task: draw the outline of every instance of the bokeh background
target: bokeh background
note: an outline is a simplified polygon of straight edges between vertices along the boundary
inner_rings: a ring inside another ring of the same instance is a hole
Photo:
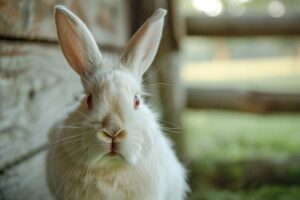
[[[145,78],[145,89],[153,95],[147,100],[161,116],[161,124],[165,131],[173,140],[178,155],[189,171],[189,180],[192,190],[188,199],[197,200],[291,200],[300,199],[300,28],[300,0],[112,0],[62,0],[58,1],[46,0],[0,0],[0,200],[31,199],[31,200],[52,199],[47,188],[45,178],[45,153],[48,147],[47,134],[49,129],[66,108],[79,98],[82,91],[78,77],[68,66],[58,46],[53,17],[54,4],[64,4],[77,14],[90,28],[102,51],[114,54],[120,52],[128,39],[147,18],[160,6],[168,9],[163,38],[157,57]]]
[[[250,0],[214,0],[210,1],[194,0],[185,0],[181,1],[185,16],[196,16],[211,20],[210,26],[213,26],[214,20],[229,24],[234,22],[236,26],[223,31],[224,35],[187,36],[183,40],[183,63],[180,73],[185,86],[189,88],[198,88],[192,91],[202,93],[207,99],[204,103],[214,102],[209,106],[221,109],[186,109],[183,115],[183,124],[185,128],[188,144],[187,149],[193,163],[192,176],[193,194],[191,199],[300,199],[299,175],[300,171],[299,165],[300,133],[299,113],[295,112],[299,109],[300,73],[299,68],[299,37],[295,34],[282,34],[278,31],[270,32],[277,24],[265,30],[261,23],[268,26],[277,20],[284,24],[292,23],[292,18],[298,16],[299,20],[300,1],[294,0],[289,1],[269,0],[262,1]],[[282,101],[277,102],[277,107],[274,103],[277,97],[283,97]],[[251,26],[248,31],[243,22]],[[194,103],[191,107],[200,106]],[[231,110],[223,110],[227,108]]]

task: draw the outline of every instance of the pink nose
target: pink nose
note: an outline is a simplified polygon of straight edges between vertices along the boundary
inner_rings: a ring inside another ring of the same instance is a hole
[[[107,143],[111,143],[113,142],[115,143],[120,142],[125,139],[126,135],[126,133],[124,129],[120,129],[117,131],[113,133],[112,133],[106,129],[104,129],[100,130],[97,134],[98,139],[99,139]]]

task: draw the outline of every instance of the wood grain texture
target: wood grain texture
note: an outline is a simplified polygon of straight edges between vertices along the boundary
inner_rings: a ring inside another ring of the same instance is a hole
[[[248,112],[264,113],[273,112],[300,112],[300,94],[286,93],[263,92],[247,90],[242,90],[219,88],[215,88],[187,87],[187,106],[190,108],[208,108],[221,109],[236,110]]]
[[[45,164],[45,159],[46,151],[39,154],[10,169],[6,171],[2,174],[0,174],[0,200],[22,200],[26,199],[31,200],[53,200],[53,197],[51,195],[46,182],[45,169],[46,169]]]
[[[53,15],[54,7],[57,4],[64,4],[80,17],[87,25],[99,44],[119,47],[124,45],[128,38],[128,27],[126,1],[122,0],[60,0],[56,1],[50,0],[25,0],[21,1],[17,0],[0,0],[0,36],[31,39],[56,41],[57,39]]]
[[[47,140],[47,132],[49,128],[63,112],[66,105],[73,101],[82,89],[79,78],[71,69],[66,62],[57,46],[21,44],[13,44],[4,42],[0,42],[0,122],[0,168],[1,170],[21,159],[29,153],[46,144]]]

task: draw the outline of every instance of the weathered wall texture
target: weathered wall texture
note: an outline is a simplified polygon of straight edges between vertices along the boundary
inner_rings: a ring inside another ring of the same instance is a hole
[[[0,32],[1,36],[21,38],[24,39],[45,40],[52,41],[56,40],[56,31],[53,16],[53,9],[56,4],[61,4],[65,5],[77,14],[87,25],[97,40],[102,45],[108,45],[118,47],[124,45],[128,38],[128,23],[126,20],[128,17],[126,0],[65,0],[0,0]]]
[[[68,105],[75,101],[81,91],[80,82],[76,74],[72,71],[63,57],[57,43],[56,34],[53,18],[53,9],[56,2],[51,0],[0,0],[0,200],[19,200],[23,199],[38,200],[52,199],[46,186],[45,173],[45,151],[47,147],[47,135],[49,127],[54,123]],[[126,1],[118,0],[90,0],[84,1],[74,0],[58,1],[68,6],[85,21],[95,36],[99,44],[104,45],[106,50],[117,49],[123,46],[128,38],[128,30]]]

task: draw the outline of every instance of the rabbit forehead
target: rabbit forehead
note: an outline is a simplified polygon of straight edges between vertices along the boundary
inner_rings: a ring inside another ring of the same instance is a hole
[[[119,117],[120,122],[124,123],[124,116],[131,112],[129,108],[132,106],[132,101],[136,93],[139,93],[140,89],[139,84],[133,77],[130,73],[119,69],[120,70],[113,70],[104,72],[102,71],[95,77],[93,85],[92,92],[95,97],[94,102],[95,100],[95,111],[94,109],[95,114],[98,118],[103,119],[108,116],[111,118]]]
[[[124,97],[127,95],[131,95],[140,91],[140,86],[139,84],[130,73],[124,70],[118,69],[112,69],[114,70],[104,71],[102,70],[95,73],[95,77],[92,84],[91,84],[93,92],[97,94],[101,97],[113,98]]]

